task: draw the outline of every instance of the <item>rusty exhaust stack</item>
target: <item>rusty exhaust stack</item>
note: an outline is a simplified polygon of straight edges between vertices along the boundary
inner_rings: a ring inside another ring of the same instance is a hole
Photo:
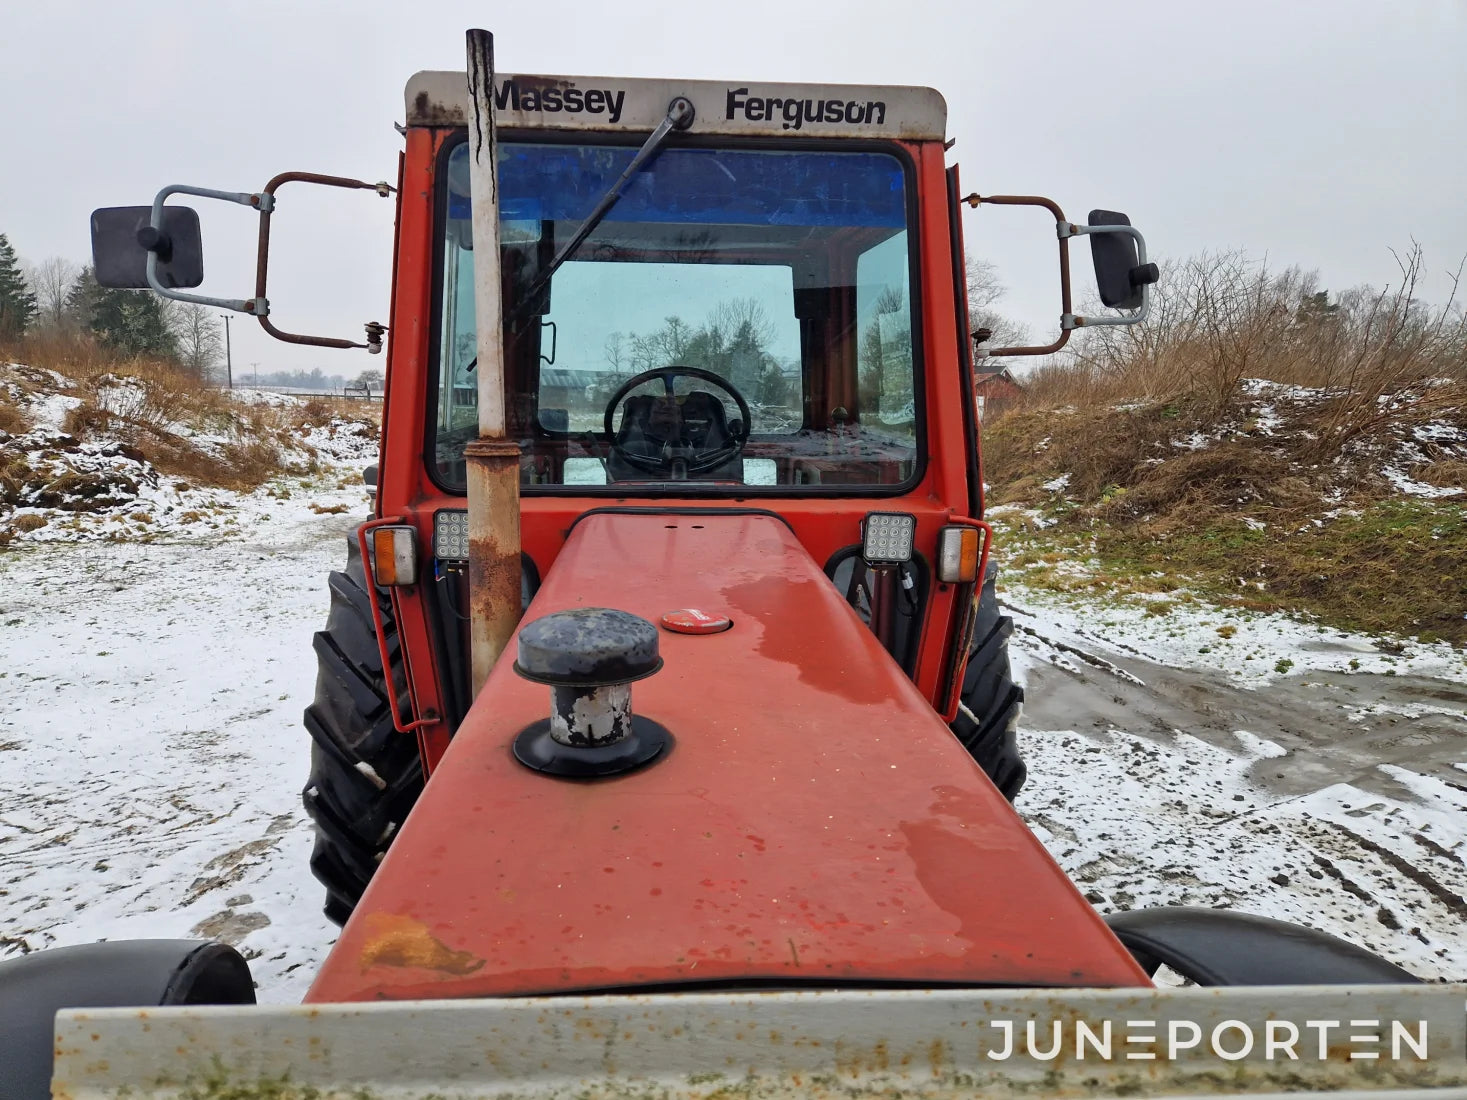
[[[478,693],[514,631],[521,615],[521,592],[519,480],[520,445],[507,438],[504,349],[497,184],[497,134],[493,98],[495,82],[492,34],[473,28],[467,32],[468,124],[471,159],[470,180],[475,279],[479,437],[465,447],[468,504],[471,664],[473,693]]]

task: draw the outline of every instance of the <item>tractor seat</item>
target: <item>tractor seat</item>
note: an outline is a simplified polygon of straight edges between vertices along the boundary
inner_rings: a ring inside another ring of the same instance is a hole
[[[669,407],[665,396],[639,395],[627,399],[616,439],[617,448],[613,449],[607,463],[608,473],[614,481],[660,480],[656,476],[637,469],[620,457],[619,450],[651,459],[659,459],[666,444],[689,446],[700,452],[717,450],[733,444],[734,439],[722,401],[707,392],[693,391],[682,398],[675,408]],[[736,456],[719,466],[698,476],[697,480],[730,480],[742,482],[744,478],[742,456]]]

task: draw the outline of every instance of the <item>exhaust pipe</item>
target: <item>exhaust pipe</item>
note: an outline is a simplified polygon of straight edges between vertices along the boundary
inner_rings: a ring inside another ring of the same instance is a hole
[[[521,556],[519,490],[520,447],[507,434],[497,171],[497,133],[493,98],[495,85],[492,33],[479,29],[467,31],[468,124],[470,155],[471,227],[474,251],[479,436],[465,447],[467,484],[471,662],[472,690],[476,697],[521,618]]]

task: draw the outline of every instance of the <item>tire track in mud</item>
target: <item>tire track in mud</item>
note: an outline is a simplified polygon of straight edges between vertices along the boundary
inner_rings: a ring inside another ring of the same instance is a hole
[[[1371,852],[1400,872],[1434,897],[1462,921],[1467,922],[1467,899],[1444,886],[1430,875],[1394,852],[1372,840],[1336,823],[1331,823],[1333,827],[1346,834],[1354,843]],[[1423,838],[1413,837],[1419,841]]]
[[[1275,700],[1274,685],[1254,690],[1228,682],[1222,670],[1176,669],[1101,646],[1050,632],[1039,622],[1015,633],[1014,645],[1027,669],[1026,706],[1019,730],[1031,777],[1016,806],[1088,898],[1103,912],[1169,903],[1234,908],[1317,927],[1389,958],[1429,981],[1467,976],[1467,807],[1454,763],[1467,755],[1447,749],[1419,772],[1398,754],[1370,757],[1378,749],[1328,692],[1285,689],[1285,699]],[[1374,677],[1400,694],[1386,703],[1405,709],[1424,694],[1458,696],[1456,685],[1414,679]],[[1302,716],[1312,715],[1317,728],[1305,737]]]

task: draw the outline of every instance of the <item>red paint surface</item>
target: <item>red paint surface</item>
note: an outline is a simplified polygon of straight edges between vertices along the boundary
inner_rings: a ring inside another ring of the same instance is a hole
[[[517,731],[549,713],[549,690],[521,679],[501,659],[311,989],[308,1001],[546,993],[673,983],[757,981],[1145,985],[1147,979],[782,523],[767,516],[590,516],[572,532],[525,620],[572,607],[611,605],[656,621],[669,606],[720,606],[736,620],[736,629],[707,637],[661,635],[664,670],[633,687],[633,709],[669,727],[677,741],[666,759],[625,777],[586,783],[548,778],[517,765],[509,748]]]

